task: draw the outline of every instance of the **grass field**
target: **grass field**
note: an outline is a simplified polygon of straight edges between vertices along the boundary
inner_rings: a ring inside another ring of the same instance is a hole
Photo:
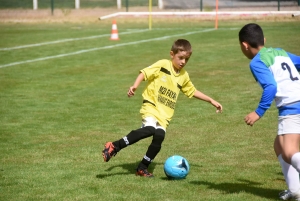
[[[244,116],[255,109],[260,99],[261,90],[254,80],[248,67],[249,60],[241,53],[238,40],[238,31],[247,21],[220,22],[218,30],[214,30],[214,22],[180,19],[176,21],[155,20],[152,31],[147,30],[147,23],[122,20],[118,20],[119,41],[110,41],[111,21],[87,24],[0,24],[0,200],[152,200],[175,201],[188,200],[257,201],[278,200],[277,194],[286,187],[279,164],[273,152],[273,141],[277,131],[277,110],[273,105],[263,118],[252,127],[248,127],[243,121]],[[145,82],[138,90],[135,97],[129,99],[126,95],[129,86],[133,84],[139,70],[163,58],[169,58],[169,52],[172,42],[178,38],[187,38],[193,45],[193,54],[186,68],[194,84],[198,89],[222,103],[225,112],[217,114],[211,105],[195,99],[189,99],[181,94],[177,103],[174,117],[168,129],[162,149],[149,169],[156,175],[154,179],[141,178],[134,175],[136,166],[142,158],[151,140],[146,139],[121,151],[109,163],[104,163],[101,154],[105,142],[118,139],[141,125],[139,111],[142,99],[141,95]],[[296,54],[300,54],[299,22],[257,21],[264,29],[268,47],[281,47]],[[186,157],[192,169],[186,179],[178,181],[169,181],[163,171],[163,163],[170,155],[178,154]]]

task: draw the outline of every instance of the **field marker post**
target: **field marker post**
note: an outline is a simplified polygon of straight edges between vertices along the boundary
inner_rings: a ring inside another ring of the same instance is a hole
[[[215,19],[215,29],[218,29],[218,0],[216,0],[216,12],[215,16],[216,14]]]
[[[80,9],[80,0],[75,0],[75,9]]]
[[[33,0],[33,9],[36,10],[38,9],[38,4],[37,0]]]
[[[163,0],[158,0],[158,7],[159,9],[163,9]],[[299,1],[300,1],[300,0],[299,0]]]
[[[121,0],[117,0],[117,8],[120,9],[121,9]]]
[[[152,28],[152,0],[149,0],[149,30],[153,29]]]

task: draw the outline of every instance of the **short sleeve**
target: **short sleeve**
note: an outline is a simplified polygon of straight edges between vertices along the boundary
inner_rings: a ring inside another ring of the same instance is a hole
[[[153,64],[148,67],[145,68],[139,71],[143,73],[145,82],[147,80],[152,80],[159,75],[159,74],[161,67],[165,65],[165,61],[164,60],[160,60]]]
[[[181,90],[187,97],[191,98],[193,97],[196,90],[195,86],[193,84],[190,79],[188,75],[186,77],[187,80],[182,87]]]

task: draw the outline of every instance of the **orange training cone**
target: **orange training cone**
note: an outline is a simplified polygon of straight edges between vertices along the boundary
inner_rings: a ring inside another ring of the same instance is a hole
[[[116,20],[113,20],[112,28],[110,40],[119,40],[117,27]]]

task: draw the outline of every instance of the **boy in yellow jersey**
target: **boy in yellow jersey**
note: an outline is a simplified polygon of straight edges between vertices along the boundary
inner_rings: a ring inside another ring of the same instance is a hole
[[[107,142],[102,153],[105,162],[108,162],[112,156],[114,156],[122,149],[137,142],[142,139],[153,136],[153,139],[145,155],[137,168],[136,175],[147,177],[153,177],[152,173],[148,172],[148,167],[154,159],[161,149],[161,145],[165,137],[166,129],[168,126],[174,113],[175,105],[180,91],[190,98],[193,97],[210,103],[217,108],[217,113],[222,112],[222,105],[208,96],[197,90],[192,83],[187,72],[183,68],[187,63],[192,53],[192,48],[190,42],[184,39],[178,39],[173,44],[170,52],[171,60],[164,59],[160,60],[148,67],[141,70],[133,85],[129,89],[127,95],[130,97],[134,96],[136,90],[142,81],[148,81],[147,85],[143,92],[143,103],[140,111],[142,118],[142,127],[136,130],[131,131],[128,135],[114,142]]]

